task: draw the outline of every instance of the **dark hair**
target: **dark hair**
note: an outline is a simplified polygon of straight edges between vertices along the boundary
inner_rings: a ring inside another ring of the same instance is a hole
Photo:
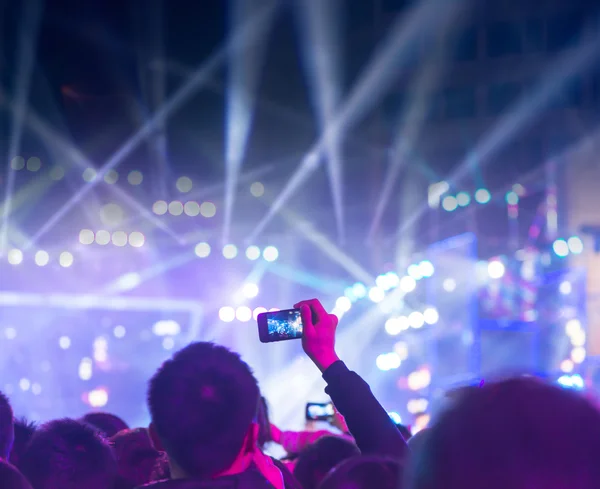
[[[139,429],[121,431],[110,439],[117,462],[119,476],[122,481],[122,486],[135,487],[149,483],[151,480],[151,476],[157,460],[161,453],[154,449],[147,430],[141,428]]]
[[[272,440],[270,419],[269,418],[269,411],[267,402],[265,397],[261,397],[259,403],[257,419],[259,426],[258,445],[262,450],[268,442]]]
[[[117,470],[116,462],[111,448],[107,441],[95,430],[87,424],[71,419],[61,419],[42,425],[33,436],[23,456],[20,468],[35,489],[110,489],[114,482]]]
[[[345,489],[349,487],[353,489],[398,489],[399,483],[402,479],[402,467],[400,463],[394,460],[378,457],[369,457],[357,456],[344,461],[337,466],[326,476],[318,487],[318,489]]]
[[[29,442],[38,427],[34,422],[30,422],[24,418],[14,420],[14,441],[9,459],[10,463],[18,467],[24,452]]]
[[[484,487],[488,489],[524,489],[534,487],[550,489],[569,487],[588,489],[597,487],[600,480],[600,465],[597,458],[600,453],[600,412],[588,401],[575,392],[565,390],[532,378],[521,377],[487,384],[481,388],[468,391],[458,397],[427,431],[422,444],[413,454],[413,462],[410,466],[406,487],[413,489],[463,489],[467,487]]]
[[[14,439],[14,425],[13,412],[8,398],[0,391],[0,458],[8,459]]]
[[[259,395],[258,385],[249,366],[236,354],[221,346],[205,342],[197,342],[190,345],[176,353],[171,360],[165,362],[150,381],[148,396],[148,403],[154,428],[169,457],[190,477],[210,477],[229,468],[243,448],[244,441],[257,414]]]
[[[115,435],[120,431],[129,429],[127,423],[117,416],[113,414],[104,412],[93,412],[85,415],[82,419],[86,423],[91,425],[100,431],[104,437],[109,438]]]
[[[304,489],[316,489],[321,481],[327,474],[332,469],[342,461],[360,454],[360,451],[354,443],[344,438],[335,436],[324,436],[305,448],[299,455],[294,468],[294,475],[300,483]]]
[[[31,489],[31,486],[25,477],[13,466],[6,461],[0,460],[0,487],[3,489]]]

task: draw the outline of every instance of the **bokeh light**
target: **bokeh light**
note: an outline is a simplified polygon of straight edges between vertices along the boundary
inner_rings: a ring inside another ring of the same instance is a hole
[[[163,200],[159,200],[154,203],[152,208],[153,212],[157,215],[163,215],[167,213],[169,208],[169,206],[167,202]]]
[[[70,252],[66,251],[60,254],[59,259],[59,263],[61,267],[67,268],[73,265],[74,259],[73,255]]]
[[[242,291],[243,293],[246,298],[254,298],[258,296],[259,292],[259,288],[257,284],[253,283],[247,283],[243,285]]]
[[[242,306],[238,307],[235,314],[237,319],[238,320],[242,322],[247,322],[251,320],[252,318],[252,311],[249,307],[245,306]]]
[[[415,290],[417,284],[415,279],[412,277],[408,276],[404,276],[400,281],[399,285],[401,290],[406,293],[409,293]]]
[[[258,307],[253,310],[253,319],[256,320],[257,320],[259,314],[261,314],[267,312],[267,309],[263,307]]]
[[[482,204],[486,204],[490,202],[491,198],[491,196],[490,192],[486,189],[481,188],[483,189],[478,189],[475,194],[475,199],[478,203]]]
[[[123,247],[127,245],[128,241],[128,234],[123,231],[115,231],[112,235],[111,239],[114,246]]]
[[[247,258],[254,261],[255,260],[259,259],[261,255],[261,251],[260,250],[257,246],[252,245],[247,248],[245,253]]]
[[[105,245],[109,244],[111,239],[111,235],[108,231],[104,230],[101,230],[97,232],[95,236],[95,240],[98,245]]]
[[[261,182],[253,182],[250,187],[250,191],[253,196],[258,198],[263,196],[265,191],[264,186]]]
[[[457,194],[456,199],[458,206],[463,207],[467,207],[470,203],[471,199],[470,195],[466,192],[461,192]]]
[[[79,242],[84,245],[89,245],[93,244],[95,239],[95,235],[93,231],[88,229],[82,229],[79,234]]]
[[[273,262],[277,260],[279,256],[279,252],[277,248],[273,246],[267,246],[263,251],[263,257],[265,261],[269,262]]]
[[[186,176],[182,176],[177,179],[176,183],[176,187],[179,192],[183,193],[187,193],[191,191],[193,187],[193,184],[192,179]]]
[[[36,172],[39,171],[42,165],[40,158],[36,157],[30,157],[27,161],[27,170],[32,172]]]
[[[381,288],[377,287],[373,287],[369,289],[368,296],[371,301],[375,303],[378,303],[382,301],[385,297],[385,293]]]
[[[451,212],[457,209],[458,205],[457,199],[453,196],[446,196],[442,201],[442,205],[443,209],[449,212]]]
[[[219,317],[221,321],[226,322],[231,322],[235,319],[236,313],[236,312],[233,308],[228,306],[225,306],[220,308],[219,313]]]
[[[115,184],[118,180],[119,175],[117,171],[113,169],[112,169],[105,173],[104,178],[105,183],[110,184]]]
[[[184,208],[184,212],[187,216],[191,217],[195,217],[199,215],[200,213],[200,206],[197,202],[193,201],[189,201],[185,203]]]
[[[493,279],[499,279],[503,277],[505,273],[505,265],[501,261],[497,260],[491,260],[488,264],[487,268],[489,277]]]
[[[49,253],[43,250],[40,250],[36,252],[35,257],[35,264],[41,267],[46,266],[49,262]]]
[[[129,173],[127,178],[130,185],[134,185],[135,186],[140,185],[143,181],[143,175],[140,171],[134,170]]]
[[[563,258],[569,255],[569,246],[567,242],[563,239],[559,239],[553,242],[553,250],[555,254],[559,257]]]
[[[222,253],[223,255],[226,259],[233,259],[237,256],[238,252],[238,250],[236,246],[232,244],[228,244],[223,247]]]
[[[16,170],[14,171],[19,171],[25,168],[25,161],[23,157],[21,156],[15,156],[11,161],[11,169]]]
[[[145,237],[143,233],[136,231],[129,233],[129,237],[128,239],[130,246],[137,248],[138,248],[142,247],[145,243]]]
[[[202,243],[198,243],[195,247],[195,254],[200,258],[205,258],[209,256],[211,251],[211,248],[209,244],[205,242],[200,242]]]
[[[574,236],[570,238],[569,238],[567,243],[569,251],[574,254],[580,254],[583,252],[584,246],[582,241],[581,238],[577,237],[578,236]]]
[[[95,169],[91,168],[86,168],[88,169],[85,169],[82,175],[83,180],[88,183],[94,182],[97,177],[97,173]]]
[[[168,210],[170,214],[174,216],[178,216],[182,215],[184,210],[184,206],[182,202],[178,201],[173,201],[168,204]]]
[[[22,263],[23,259],[23,254],[21,250],[19,249],[11,249],[8,253],[7,255],[8,263],[12,265],[18,265]]]
[[[216,214],[216,206],[214,203],[210,202],[203,202],[200,206],[200,212],[203,217],[207,218],[211,218],[215,216]]]

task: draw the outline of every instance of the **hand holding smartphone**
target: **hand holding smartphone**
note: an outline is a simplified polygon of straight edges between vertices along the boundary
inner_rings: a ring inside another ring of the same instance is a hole
[[[291,309],[278,311],[262,313],[258,315],[257,320],[258,324],[259,338],[262,343],[267,343],[302,338],[303,328],[301,313],[299,309]]]
[[[332,402],[328,403],[307,403],[306,408],[306,421],[331,421],[333,418],[335,413],[334,408]]]

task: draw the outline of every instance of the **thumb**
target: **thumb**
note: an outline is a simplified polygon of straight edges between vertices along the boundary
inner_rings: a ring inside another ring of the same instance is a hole
[[[312,312],[309,306],[305,304],[304,304],[300,306],[300,309],[302,321],[304,332],[308,329],[314,329],[314,325],[312,319]]]

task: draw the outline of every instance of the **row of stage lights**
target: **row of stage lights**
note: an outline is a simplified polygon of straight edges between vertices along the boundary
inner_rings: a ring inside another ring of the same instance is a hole
[[[190,217],[197,217],[199,214],[206,218],[211,218],[215,216],[217,211],[216,206],[213,202],[207,202],[199,203],[195,201],[188,201],[184,204],[183,202],[177,200],[168,202],[161,200],[154,203],[152,207],[154,214],[162,216],[168,213],[173,216],[180,216],[184,214]]]
[[[111,243],[115,246],[122,247],[126,246],[128,244],[135,248],[141,248],[145,243],[145,237],[143,233],[136,231],[129,233],[129,234],[123,231],[117,231],[111,232],[104,230],[94,231],[87,229],[82,229],[79,234],[79,242],[84,245],[90,245],[95,244],[103,246],[107,245]]]
[[[259,314],[267,312],[276,312],[280,310],[276,308],[268,309],[262,307],[258,307],[253,310],[246,306],[240,306],[236,308],[228,306],[220,307],[219,314],[219,319],[224,322],[229,323],[235,320],[242,322],[248,322],[253,319],[256,320]]]
[[[489,203],[492,199],[489,189],[481,188],[475,191],[472,196],[469,192],[463,191],[459,192],[455,195],[445,195],[450,189],[448,182],[440,182],[431,186],[430,191],[430,206],[436,208],[440,205],[446,212],[452,212],[460,208],[464,208],[468,206],[474,201],[479,204],[484,205]],[[514,206],[518,205],[520,198],[525,195],[526,191],[524,187],[519,184],[515,184],[511,190],[505,194],[506,203],[510,206]]]
[[[252,261],[256,261],[262,257],[266,262],[275,262],[279,257],[279,252],[277,248],[273,246],[268,246],[261,250],[258,246],[252,245],[246,248],[245,253],[246,258]],[[205,258],[211,255],[212,249],[209,243],[202,242],[195,245],[195,254],[200,258]],[[227,259],[233,259],[237,257],[239,253],[239,250],[237,246],[233,244],[226,244],[221,250],[223,257]]]
[[[25,258],[23,252],[19,249],[10,249],[7,254],[7,260],[10,265],[16,266],[22,264]],[[36,265],[43,267],[49,264],[51,260],[48,251],[40,250],[35,253],[34,258]],[[69,268],[72,264],[73,266],[74,258],[73,254],[67,251],[65,251],[59,254],[58,261],[59,265],[64,268]]]

